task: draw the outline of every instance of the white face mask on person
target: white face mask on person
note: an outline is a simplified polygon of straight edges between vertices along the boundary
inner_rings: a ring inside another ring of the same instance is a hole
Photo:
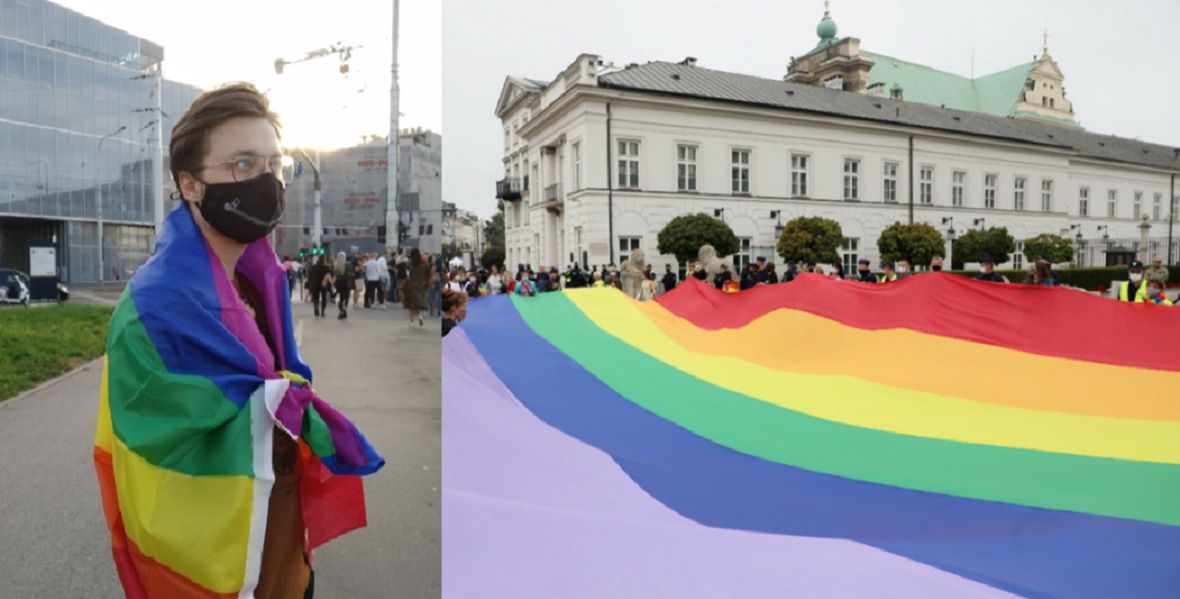
[[[1142,276],[1144,276],[1140,273],[1130,273],[1129,277],[1131,282],[1136,282],[1136,283],[1142,280]]]
[[[904,274],[906,273],[908,269],[906,267],[902,266],[903,267],[899,267],[896,269],[896,273],[900,274]]]
[[[1157,296],[1161,294],[1163,289],[1153,286],[1148,288],[1147,295],[1152,296]]]

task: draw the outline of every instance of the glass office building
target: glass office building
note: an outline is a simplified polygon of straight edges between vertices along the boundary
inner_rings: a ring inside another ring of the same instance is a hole
[[[45,0],[0,0],[0,266],[28,271],[28,245],[52,243],[57,249],[59,278],[73,282],[125,279],[147,259],[154,244],[154,156],[157,151],[156,127],[162,127],[164,198],[174,189],[167,171],[167,145],[173,124],[201,91],[197,88],[168,80],[160,81],[161,97],[157,104],[156,75],[162,72],[163,47]],[[173,204],[165,198],[165,210]]]

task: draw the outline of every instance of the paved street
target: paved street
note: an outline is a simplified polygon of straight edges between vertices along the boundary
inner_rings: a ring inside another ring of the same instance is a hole
[[[366,480],[369,527],[334,541],[317,551],[317,598],[437,597],[440,593],[439,502],[440,377],[438,319],[428,319],[426,328],[407,328],[404,310],[353,310],[348,320],[314,319],[308,304],[296,304],[294,311],[304,355],[315,371],[317,391],[352,418],[387,460],[386,468]],[[121,597],[104,522],[91,457],[100,365],[96,363],[28,396],[0,404],[0,572],[0,598],[50,597],[63,599]]]

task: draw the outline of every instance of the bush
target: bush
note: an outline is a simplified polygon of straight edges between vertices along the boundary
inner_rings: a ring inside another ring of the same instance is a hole
[[[1115,267],[1081,268],[1053,270],[1061,284],[1091,291],[1106,291],[1113,280],[1126,280],[1127,266],[1117,266]],[[1010,282],[1017,283],[1023,282],[1028,270],[1012,270],[995,271],[1008,278]],[[1169,286],[1175,286],[1180,285],[1180,266],[1169,266]],[[976,270],[968,271],[956,270],[951,273],[975,278],[980,273]]]
[[[697,259],[701,246],[708,244],[713,246],[719,257],[731,255],[740,250],[739,242],[729,225],[722,221],[701,213],[674,217],[657,235],[657,251],[662,254],[674,255],[678,262],[689,262]]]
[[[941,257],[945,254],[944,240],[940,232],[931,225],[925,223],[907,224],[896,222],[883,231],[878,239],[877,244],[882,260],[894,262],[902,259],[907,260],[913,265],[926,265],[936,256]]]
[[[779,255],[788,261],[829,264],[839,263],[841,259],[836,250],[844,241],[841,228],[837,221],[820,217],[800,217],[790,221],[783,229],[776,248]]]
[[[1046,233],[1024,240],[1023,253],[1030,263],[1036,261],[1043,254],[1047,254],[1052,258],[1051,263],[1057,263],[1068,262],[1072,260],[1074,255],[1074,249],[1069,240],[1064,237],[1054,234]]]
[[[1005,227],[992,227],[984,230],[974,229],[967,232],[952,242],[953,266],[960,269],[965,262],[975,262],[982,256],[990,256],[997,265],[1010,261],[1010,254],[1015,251],[1015,241]]]

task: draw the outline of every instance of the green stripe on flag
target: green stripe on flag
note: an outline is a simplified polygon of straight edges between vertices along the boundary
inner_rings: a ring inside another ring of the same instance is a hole
[[[752,456],[813,471],[904,488],[1007,503],[1180,525],[1180,466],[1148,463],[963,443],[905,435],[837,423],[809,416],[709,384],[674,368],[602,331],[562,294],[546,294],[538,298],[512,298],[518,311],[529,327],[622,396],[648,410],[714,442]],[[806,342],[784,335],[783,343]]]
[[[111,321],[107,350],[110,365],[108,387],[112,424],[115,435],[132,450],[153,465],[191,475],[253,475],[250,411],[239,407],[224,397],[218,387],[209,379],[193,375],[181,375],[168,372],[139,316],[129,291],[125,291],[117,305]]]

